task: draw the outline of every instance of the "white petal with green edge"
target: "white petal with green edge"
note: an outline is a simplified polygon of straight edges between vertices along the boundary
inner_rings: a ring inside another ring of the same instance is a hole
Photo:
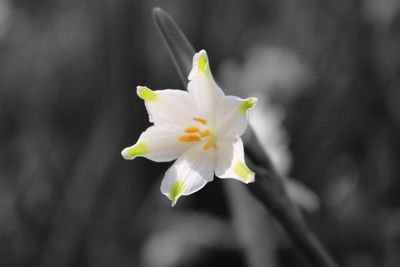
[[[247,166],[245,162],[244,155],[244,151],[243,144],[241,138],[237,138],[233,140],[220,140],[216,148],[216,155],[215,175],[220,178],[229,178],[236,179],[240,181],[245,183],[249,183],[254,182],[255,174]]]
[[[246,129],[248,124],[248,111],[257,103],[257,98],[253,97],[245,99],[240,98],[235,96],[226,96],[220,100],[217,106],[216,117],[215,116],[216,135],[228,138],[232,138],[237,137],[242,135]]]
[[[195,146],[187,151],[169,168],[164,177],[161,184],[161,192],[171,200],[173,207],[181,195],[189,195],[199,190],[206,185],[206,183],[213,180],[215,156],[215,151],[213,148],[204,150],[202,146]]]
[[[178,137],[180,134],[180,132],[172,128],[167,128],[156,126],[150,126],[146,131],[142,133],[139,139],[135,145],[126,148],[121,152],[122,156],[126,159],[133,159],[137,157],[144,157],[157,162],[162,162],[171,161],[179,157],[185,151],[190,148],[193,144],[181,142],[178,141]]]
[[[181,128],[193,122],[192,117],[199,113],[196,108],[196,106],[192,97],[187,91],[167,89],[165,90],[155,90],[155,91],[143,86],[137,86],[137,95],[144,100],[149,116],[149,120],[158,126],[164,126],[183,129]]]
[[[193,59],[193,66],[188,78],[190,82],[188,84],[188,90],[195,100],[197,107],[201,113],[210,118],[214,113],[216,105],[220,98],[224,96],[224,94],[218,86],[214,80],[211,72],[208,58],[207,54],[205,50],[201,50],[200,52],[196,53]]]

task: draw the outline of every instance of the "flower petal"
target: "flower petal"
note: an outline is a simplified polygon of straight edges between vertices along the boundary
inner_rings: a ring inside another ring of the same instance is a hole
[[[189,93],[192,95],[200,112],[205,116],[211,118],[214,113],[216,105],[220,98],[224,96],[223,92],[215,82],[210,69],[210,66],[207,54],[205,50],[201,50],[201,51],[195,54],[193,58],[193,66],[191,71],[188,77],[189,81],[188,88]]]
[[[145,86],[137,86],[137,95],[144,100],[149,116],[150,122],[154,122],[155,125],[160,126],[178,128],[183,129],[181,128],[193,122],[192,119],[198,113],[192,96],[188,92],[180,90],[174,90],[170,89],[153,91]]]
[[[217,106],[216,117],[215,116],[216,133],[218,136],[222,136],[228,138],[233,138],[238,137],[242,135],[246,129],[248,124],[248,111],[254,106],[258,99],[254,97],[244,99],[234,96],[226,96],[220,100]]]
[[[133,159],[137,157],[144,157],[157,162],[162,162],[171,161],[177,158],[193,145],[189,143],[179,142],[178,139],[180,133],[176,130],[172,128],[167,128],[156,126],[150,126],[146,131],[142,133],[139,139],[135,145],[126,148],[121,152],[122,156],[126,159]]]
[[[161,192],[169,198],[172,202],[172,206],[175,205],[180,196],[191,194],[201,189],[208,182],[213,180],[213,176],[215,156],[215,151],[213,148],[205,150],[199,145],[188,150],[181,156],[178,159],[168,170],[165,175],[161,184]]]
[[[216,149],[216,158],[215,175],[220,178],[231,178],[236,179],[245,183],[249,183],[254,182],[255,175],[246,165],[244,157],[244,151],[243,144],[241,138],[237,138],[235,139],[219,140]]]

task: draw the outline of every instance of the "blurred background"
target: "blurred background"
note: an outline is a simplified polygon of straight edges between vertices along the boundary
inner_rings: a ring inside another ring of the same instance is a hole
[[[356,0],[348,1],[304,0],[197,1],[193,0],[80,0],[0,0],[0,266],[94,266],[142,266],[146,267],[197,266],[309,266],[279,225],[248,193],[245,186],[237,182],[217,179],[192,196],[181,198],[177,206],[172,209],[168,200],[159,191],[162,175],[171,163],[157,164],[142,158],[125,162],[120,155],[122,148],[135,143],[139,135],[150,124],[143,103],[136,95],[136,85],[146,85],[153,89],[182,88],[173,65],[151,19],[151,8],[160,6],[172,15],[197,49],[208,50],[214,75],[226,92],[244,97],[257,96],[260,100],[250,118],[257,135],[285,180],[289,195],[302,209],[311,227],[341,266],[378,266],[393,267],[400,265],[400,0]]]

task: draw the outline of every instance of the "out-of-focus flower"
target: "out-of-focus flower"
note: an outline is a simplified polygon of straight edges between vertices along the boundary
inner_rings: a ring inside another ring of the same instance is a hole
[[[362,10],[366,18],[377,27],[383,29],[389,26],[394,20],[398,14],[400,9],[400,0],[382,0],[378,1],[374,0],[364,0],[362,3]]]
[[[290,169],[292,160],[291,155],[288,149],[288,135],[282,125],[282,123],[284,116],[284,110],[281,106],[267,102],[263,98],[263,101],[259,101],[257,108],[254,111],[250,120],[250,125],[254,128],[255,133],[264,149],[267,151],[269,156],[275,167],[281,174],[286,175]]]
[[[138,96],[144,100],[150,119],[155,124],[142,133],[135,145],[125,148],[122,152],[122,156],[126,159],[133,159],[139,156],[158,162],[163,162],[177,159],[165,174],[161,186],[161,192],[169,198],[174,206],[180,196],[191,194],[201,189],[208,182],[212,181],[214,174],[220,178],[232,178],[247,183],[254,182],[254,173],[246,166],[242,141],[240,137],[248,126],[248,112],[255,104],[257,99],[253,97],[244,99],[233,96],[226,96],[214,81],[210,68],[206,51],[202,50],[193,57],[193,67],[189,75],[188,92],[177,90],[165,90],[153,91],[146,87],[138,86],[137,91]]]
[[[304,185],[297,181],[286,177],[290,171],[292,160],[292,156],[289,150],[288,145],[290,136],[286,131],[283,125],[283,121],[285,117],[285,104],[290,102],[307,84],[311,83],[314,78],[311,72],[292,51],[279,47],[267,47],[257,46],[250,51],[247,56],[245,62],[241,65],[232,61],[227,61],[223,63],[220,72],[223,83],[226,87],[231,88],[236,94],[240,95],[245,90],[263,99],[259,101],[257,109],[252,114],[250,123],[263,148],[267,151],[277,171],[285,178],[284,181],[287,191],[292,200],[308,211],[314,211],[318,209],[319,205],[319,197]],[[277,103],[275,95],[278,96],[279,100]]]
[[[273,96],[278,95],[281,102],[288,102],[297,95],[306,86],[313,81],[315,77],[309,68],[302,61],[294,51],[277,46],[254,46],[245,56],[245,60],[242,65],[233,60],[225,60],[221,65],[219,75],[225,87],[232,89],[235,94],[239,95],[245,90],[253,95],[263,95],[264,104],[269,106],[269,102],[274,102]],[[260,106],[262,103],[258,103]]]
[[[291,50],[276,46],[254,46],[246,55],[245,61],[241,64],[237,63],[232,60],[228,60],[222,63],[220,74],[224,86],[231,89],[233,93],[240,96],[245,90],[253,95],[263,98],[257,105],[257,109],[252,114],[250,122],[264,149],[268,152],[275,167],[283,175],[287,175],[291,167],[291,154],[288,148],[289,136],[283,125],[286,108],[284,104],[289,102],[293,98],[308,84],[313,80],[313,76],[310,70],[304,65],[296,54]],[[279,97],[278,103],[275,96]]]

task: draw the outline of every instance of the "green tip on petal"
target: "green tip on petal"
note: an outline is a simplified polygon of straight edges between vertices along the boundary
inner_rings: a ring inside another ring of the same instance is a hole
[[[176,203],[178,199],[182,193],[184,189],[184,182],[180,180],[177,180],[173,182],[169,189],[169,199],[170,199],[172,203],[172,207],[175,206]]]
[[[234,168],[234,172],[242,179],[242,181],[246,183],[251,181],[248,181],[248,179],[252,176],[253,172],[243,163],[244,162],[238,161],[235,166]]]
[[[157,94],[147,87],[142,86],[138,86],[137,89],[137,93],[139,97],[146,101],[152,101],[156,100],[157,96]]]
[[[142,156],[146,154],[147,152],[147,146],[143,143],[139,143],[135,145],[130,147],[125,148],[121,153],[124,159],[133,159],[137,157],[138,156]]]
[[[203,50],[199,52],[199,55],[197,60],[197,64],[198,70],[203,72],[204,71],[207,69],[208,64],[208,60],[207,53],[206,54],[205,50]]]
[[[247,111],[248,110],[252,108],[255,104],[257,102],[257,98],[253,97],[249,97],[251,98],[244,99],[240,105],[240,112],[243,114],[245,114]]]
[[[201,56],[198,61],[198,67],[200,71],[204,71],[206,70],[207,62],[207,58],[205,56]]]

